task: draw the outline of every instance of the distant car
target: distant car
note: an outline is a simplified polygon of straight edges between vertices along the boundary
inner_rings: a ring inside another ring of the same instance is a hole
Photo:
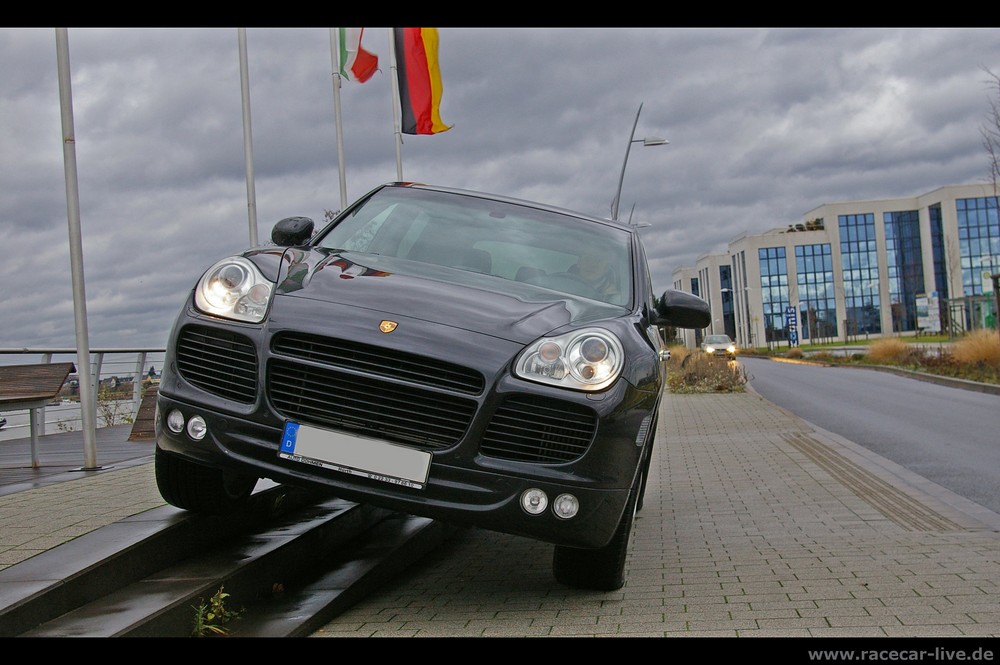
[[[714,356],[723,356],[729,359],[735,359],[737,351],[735,344],[728,335],[720,334],[722,335],[709,335],[705,337],[701,345],[701,349],[707,354]]]
[[[658,326],[703,328],[711,318],[706,301],[678,290],[655,293],[637,227],[534,203],[468,191],[392,182],[368,193],[315,233],[312,219],[289,217],[274,225],[272,243],[216,262],[201,277],[178,314],[168,344],[157,399],[155,468],[158,490],[168,503],[186,510],[219,515],[241,509],[260,477],[280,483],[324,488],[345,499],[445,521],[534,538],[554,544],[553,571],[557,581],[577,588],[620,589],[635,511],[641,506],[665,383],[664,344]]]

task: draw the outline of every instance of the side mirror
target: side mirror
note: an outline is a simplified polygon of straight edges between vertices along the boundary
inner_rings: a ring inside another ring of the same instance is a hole
[[[711,322],[711,312],[708,304],[705,300],[685,292],[668,288],[657,302],[656,309],[660,318],[656,323],[660,325],[668,325],[681,328],[695,329],[707,327]]]
[[[272,230],[271,239],[276,245],[283,246],[292,246],[304,244],[313,234],[314,227],[314,223],[312,219],[305,217],[289,217],[281,220],[276,223]]]

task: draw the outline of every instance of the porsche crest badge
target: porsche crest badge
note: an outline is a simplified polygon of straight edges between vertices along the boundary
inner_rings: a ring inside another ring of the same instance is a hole
[[[397,327],[398,323],[393,321],[387,320],[382,320],[379,325],[379,328],[382,333],[390,333],[394,331]]]

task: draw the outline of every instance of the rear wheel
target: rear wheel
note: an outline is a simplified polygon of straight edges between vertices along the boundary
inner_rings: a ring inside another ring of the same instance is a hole
[[[553,558],[553,572],[557,581],[571,587],[604,591],[614,591],[624,586],[624,568],[637,506],[639,493],[642,487],[641,473],[629,495],[622,518],[610,542],[602,548],[590,549],[556,546]]]
[[[231,513],[246,505],[258,479],[194,463],[163,451],[156,447],[154,460],[156,484],[161,495],[169,504],[182,509],[209,515],[221,515]]]

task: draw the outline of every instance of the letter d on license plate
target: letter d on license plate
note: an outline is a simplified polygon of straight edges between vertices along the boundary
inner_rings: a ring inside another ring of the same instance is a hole
[[[291,422],[286,422],[278,455],[282,458],[381,481],[422,490],[427,481],[430,465],[431,453],[378,440],[331,431]]]

